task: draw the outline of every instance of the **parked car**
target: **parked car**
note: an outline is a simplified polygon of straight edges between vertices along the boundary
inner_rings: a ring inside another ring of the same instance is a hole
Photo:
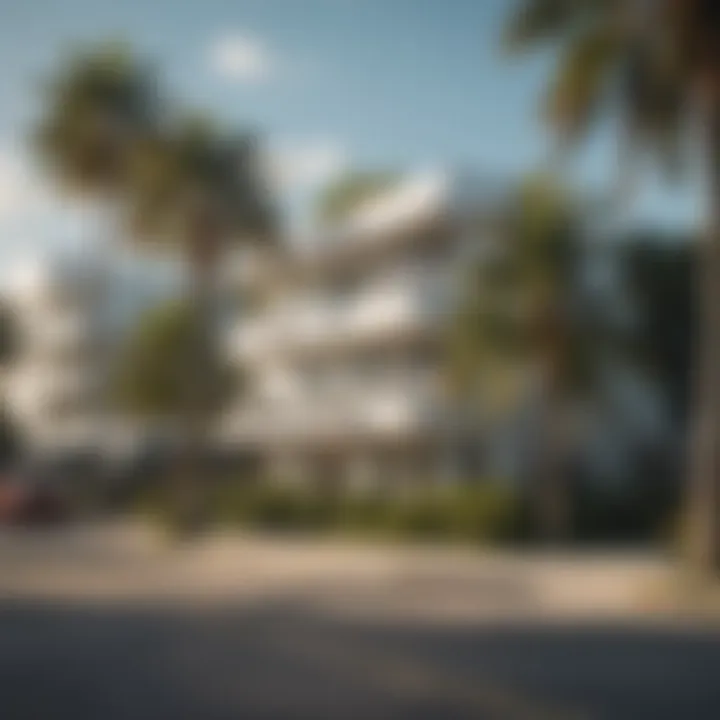
[[[62,496],[51,488],[38,483],[24,482],[19,478],[7,478],[0,478],[0,524],[13,525],[43,525],[60,523],[68,518],[68,508]]]

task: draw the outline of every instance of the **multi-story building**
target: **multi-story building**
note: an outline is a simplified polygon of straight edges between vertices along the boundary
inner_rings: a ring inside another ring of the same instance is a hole
[[[267,476],[369,485],[390,479],[398,484],[487,475],[489,463],[497,474],[516,474],[516,464],[531,455],[534,415],[530,405],[506,424],[482,427],[448,391],[443,353],[449,314],[456,309],[466,272],[498,238],[511,193],[469,177],[432,172],[406,181],[358,209],[340,225],[308,239],[295,239],[278,252],[253,264],[240,259],[240,314],[233,311],[227,336],[230,353],[244,377],[239,394],[220,424],[220,438],[246,456],[258,458]],[[116,264],[67,258],[34,264],[17,273],[5,297],[19,324],[20,342],[16,358],[5,379],[6,405],[34,451],[49,453],[83,450],[122,454],[147,440],[147,432],[137,420],[115,418],[104,403],[108,372],[129,327],[148,306],[177,291],[176,282],[151,267],[119,278]],[[593,446],[604,461],[620,456],[620,447],[643,434],[652,440],[661,433],[644,418],[661,418],[653,392],[615,372],[608,373],[606,403],[612,410],[594,413]],[[233,289],[233,262],[223,266],[223,290]],[[221,326],[225,332],[227,317],[223,311]]]
[[[17,336],[17,347],[6,385],[7,403],[23,435],[33,451],[47,453],[93,444],[99,426],[102,393],[108,348],[107,286],[104,268],[96,263],[56,259],[24,265],[13,275],[7,301],[13,310]]]
[[[67,255],[45,257],[17,268],[4,292],[5,302],[12,313],[17,339],[5,380],[5,397],[8,409],[31,455],[37,458],[93,453],[100,454],[124,453],[137,439],[139,427],[114,417],[108,404],[109,378],[120,344],[140,313],[166,293],[163,283],[132,273],[124,273],[117,260],[97,255]]]
[[[455,306],[461,273],[493,230],[492,219],[498,208],[497,191],[469,178],[431,173],[413,178],[357,210],[344,224],[311,241],[296,241],[273,263],[259,268],[245,286],[254,296],[255,309],[244,313],[232,335],[232,350],[245,371],[247,389],[223,427],[227,438],[258,455],[272,474],[288,478],[343,478],[352,483],[371,483],[390,476],[396,480],[446,477],[462,466],[469,471],[480,450],[472,428],[464,427],[447,396],[441,357],[447,314]]]

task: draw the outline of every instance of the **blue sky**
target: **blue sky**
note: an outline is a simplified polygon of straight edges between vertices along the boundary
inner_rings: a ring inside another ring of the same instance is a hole
[[[230,125],[258,127],[266,137],[293,208],[301,208],[321,184],[348,167],[374,167],[412,170],[444,165],[470,167],[505,180],[537,166],[545,155],[547,136],[538,118],[537,104],[549,67],[549,56],[509,59],[499,50],[497,36],[511,0],[91,0],[0,0],[0,251],[4,258],[30,246],[70,241],[78,224],[58,215],[58,207],[25,156],[21,141],[38,102],[40,79],[77,43],[115,37],[129,40],[137,50],[153,58],[178,99],[214,113]],[[699,193],[687,188],[663,188],[657,183],[647,183],[635,208],[637,218],[658,223],[693,221],[698,214]],[[617,159],[609,133],[598,134],[577,162],[577,180],[590,188],[608,187]]]

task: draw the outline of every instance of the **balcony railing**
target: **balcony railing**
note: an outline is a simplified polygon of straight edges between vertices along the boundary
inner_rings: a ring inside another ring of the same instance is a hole
[[[411,434],[439,426],[443,406],[440,397],[435,393],[415,393],[404,392],[360,393],[342,402],[338,400],[330,401],[312,397],[298,398],[281,403],[241,407],[227,418],[223,427],[223,434],[229,438],[260,443],[271,443],[277,441],[300,442],[304,441],[363,438],[374,436],[386,438]]]
[[[320,301],[268,312],[243,322],[234,333],[231,343],[232,351],[242,357],[260,357],[271,353],[330,344],[342,344],[385,337],[399,336],[406,331],[421,331],[436,328],[446,309],[448,296],[446,279],[417,276],[400,282],[380,284],[370,287],[354,299],[342,302]]]

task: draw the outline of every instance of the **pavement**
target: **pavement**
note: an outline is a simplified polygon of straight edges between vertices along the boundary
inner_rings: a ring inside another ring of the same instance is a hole
[[[415,548],[284,538],[218,536],[184,547],[167,544],[142,528],[101,526],[39,532],[0,532],[0,717],[4,720],[83,719],[128,720],[271,718],[487,718],[491,719],[588,718],[644,720],[720,718],[720,626],[705,619],[679,615],[655,601],[655,589],[665,582],[671,569],[661,558],[628,554],[526,555],[441,548]]]

